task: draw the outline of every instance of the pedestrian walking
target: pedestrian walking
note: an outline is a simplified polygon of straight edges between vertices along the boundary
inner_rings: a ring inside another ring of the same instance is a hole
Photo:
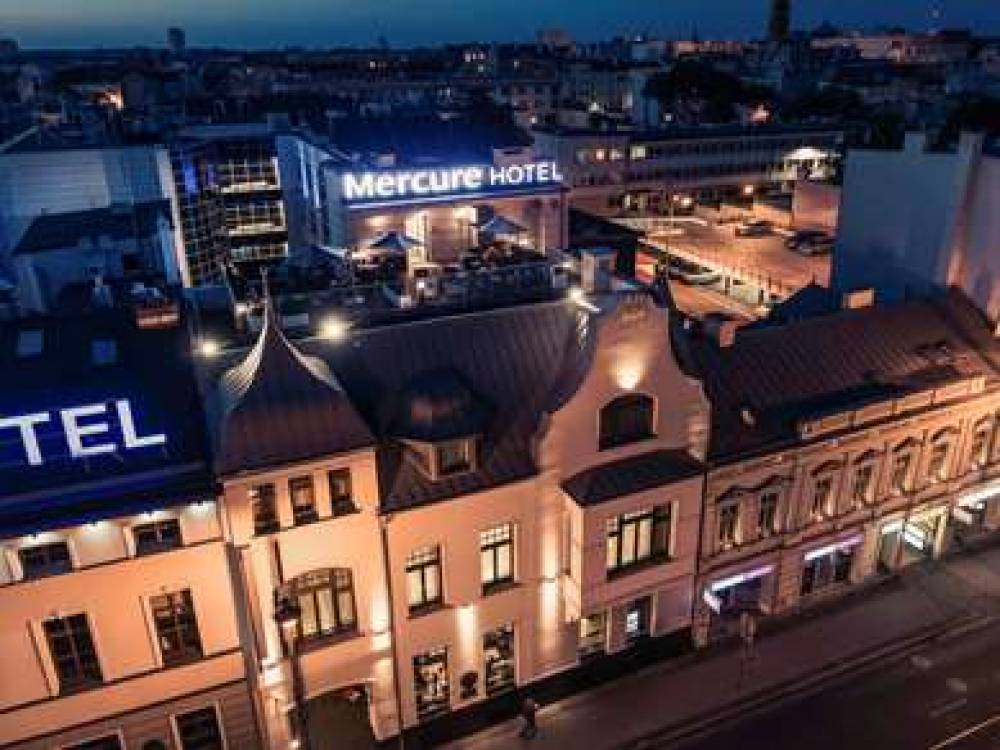
[[[531,697],[527,697],[523,702],[521,711],[524,724],[519,736],[524,739],[533,739],[537,734],[537,726],[536,719],[538,708],[538,704]]]

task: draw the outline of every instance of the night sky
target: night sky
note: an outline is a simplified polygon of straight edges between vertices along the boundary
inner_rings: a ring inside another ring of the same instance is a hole
[[[465,40],[531,40],[540,26],[557,25],[568,29],[577,39],[588,40],[641,31],[666,36],[687,35],[695,27],[700,36],[744,38],[761,35],[769,0],[0,0],[0,36],[13,36],[25,47],[72,46],[163,45],[166,26],[179,25],[186,29],[189,45],[224,45],[250,47],[372,45],[382,35],[395,47]],[[793,0],[793,25],[807,29],[827,20],[840,25],[863,27],[891,24],[921,29],[937,26],[967,26],[983,33],[1000,34],[1000,0]],[[932,9],[940,10],[940,21],[932,21]]]

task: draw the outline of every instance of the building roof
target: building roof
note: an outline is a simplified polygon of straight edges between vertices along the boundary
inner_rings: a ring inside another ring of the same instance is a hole
[[[216,462],[219,472],[225,475],[286,464],[375,445],[373,436],[324,362],[301,353],[284,337],[269,299],[261,331],[255,344],[242,361],[224,374],[218,385],[213,406],[218,412],[216,444]]]
[[[96,243],[99,237],[108,237],[113,240],[142,239],[156,235],[160,218],[170,221],[170,212],[168,200],[139,203],[129,206],[110,206],[102,208],[62,213],[43,214],[33,220],[15,247],[14,254],[29,254],[76,247],[84,240],[91,239]]]
[[[30,466],[17,428],[0,429],[0,536],[11,536],[215,496],[209,468],[202,410],[190,361],[188,337],[183,329],[139,330],[126,316],[110,311],[60,318],[26,319],[0,325],[0,415],[7,417],[46,412],[49,420],[35,427],[44,464]],[[57,410],[93,404],[104,405],[108,415],[79,418],[82,425],[108,421],[108,433],[85,438],[85,444],[112,442],[117,446],[113,453],[73,459],[70,454]],[[167,438],[163,445],[124,450],[123,431],[113,401],[128,399],[138,434],[164,433]]]
[[[723,347],[708,339],[688,339],[686,348],[695,374],[702,379],[713,409],[709,459],[725,461],[796,442],[798,420],[850,409],[976,375],[984,375],[989,386],[999,383],[1000,342],[990,337],[990,328],[968,300],[956,291],[943,296],[839,312],[775,326],[741,330],[731,346]]]
[[[345,435],[359,441],[361,429],[348,415],[345,428],[330,429],[345,420],[330,402],[340,400],[317,373],[301,363],[305,359],[324,364],[370,430],[369,445],[377,443],[383,508],[396,511],[532,477],[537,473],[531,446],[544,412],[558,406],[569,391],[568,383],[578,383],[590,354],[591,326],[584,325],[580,308],[560,300],[353,331],[345,340],[335,341],[317,337],[298,340],[292,345],[273,331],[255,347],[275,350],[246,356],[240,368],[225,375],[223,389],[235,392],[237,404],[246,381],[255,382],[254,415],[246,417],[246,437],[224,447],[219,459],[230,472],[257,460],[263,449],[268,455],[315,454],[318,447],[329,454],[343,450]],[[433,481],[403,456],[402,439],[445,440],[472,429],[479,435],[479,454],[474,471]],[[268,445],[279,436],[279,448],[258,448],[261,440]],[[281,364],[263,367],[254,362],[275,360]],[[264,435],[256,433],[258,421],[278,424],[260,427]],[[415,403],[421,419],[413,420]]]
[[[624,458],[584,470],[563,482],[563,489],[580,505],[584,507],[649,490],[699,475],[705,469],[701,463],[683,450],[665,450],[661,449],[634,456]]]

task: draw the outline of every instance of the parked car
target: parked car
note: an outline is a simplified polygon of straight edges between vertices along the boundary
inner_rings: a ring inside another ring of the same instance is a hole
[[[829,253],[832,249],[834,239],[827,233],[814,230],[805,230],[796,233],[787,239],[785,244],[788,249],[809,256]]]
[[[818,230],[801,230],[796,232],[786,239],[785,246],[789,249],[796,250],[808,245],[817,245],[832,244],[833,239],[825,232]]]
[[[737,224],[735,228],[735,236],[740,237],[755,238],[768,236],[772,235],[773,227],[770,221],[760,219],[756,219]]]
[[[719,281],[720,275],[715,271],[683,259],[671,256],[668,262],[668,278],[690,285],[707,285]]]

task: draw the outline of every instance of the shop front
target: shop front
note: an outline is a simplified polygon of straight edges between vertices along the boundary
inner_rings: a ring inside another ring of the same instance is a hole
[[[958,544],[989,534],[1000,528],[1000,481],[995,481],[960,494],[952,510],[952,521],[953,537]]]
[[[703,592],[702,597],[710,612],[709,631],[709,638],[725,637],[738,631],[740,616],[747,612],[760,615],[770,613],[775,583],[774,577],[775,568],[773,564],[765,564],[756,566],[732,575],[726,576],[713,581]]]
[[[803,565],[800,583],[800,596],[807,597],[826,592],[848,585],[851,581],[857,555],[857,551],[864,539],[863,533],[858,533],[832,543],[809,550],[803,555]]]
[[[940,547],[940,539],[946,523],[947,515],[944,507],[902,519],[893,520],[882,525],[879,532],[877,563],[880,572],[888,572],[937,557]]]

